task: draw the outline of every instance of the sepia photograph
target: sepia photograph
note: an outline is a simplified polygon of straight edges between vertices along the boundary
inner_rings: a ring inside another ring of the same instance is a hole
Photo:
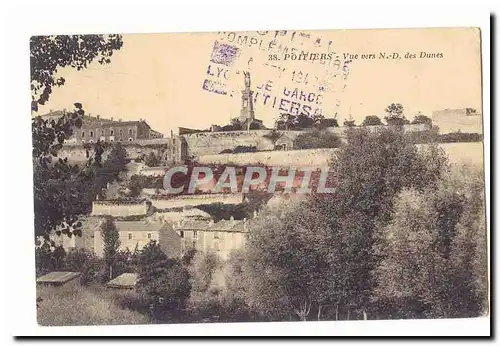
[[[173,33],[41,35],[29,38],[33,185],[34,231],[30,247],[35,254],[33,283],[36,287],[36,313],[39,326],[141,325],[158,324],[350,321],[444,319],[488,317],[490,313],[489,288],[488,219],[486,214],[483,122],[481,29],[474,27],[441,28],[231,31]]]

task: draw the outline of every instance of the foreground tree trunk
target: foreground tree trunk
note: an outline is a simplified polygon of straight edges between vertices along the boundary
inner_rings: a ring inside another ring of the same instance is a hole
[[[301,321],[307,321],[307,317],[309,313],[311,308],[311,304],[309,303],[308,305],[307,299],[301,306],[300,308],[295,310],[296,313]]]

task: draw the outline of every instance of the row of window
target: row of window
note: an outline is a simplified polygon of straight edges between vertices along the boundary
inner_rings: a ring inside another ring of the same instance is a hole
[[[132,136],[134,130],[130,129],[128,131],[129,136]],[[85,138],[85,131],[82,131],[81,134],[81,138]],[[90,137],[94,137],[94,131],[91,130],[90,133]],[[123,135],[123,131],[121,128],[119,131],[119,135],[121,136]],[[105,136],[105,130],[101,130],[101,136]],[[114,130],[110,130],[110,136],[114,136]]]
[[[198,231],[193,231],[193,239],[198,239]],[[219,239],[219,233],[217,232],[213,232],[214,238],[215,239]],[[184,231],[180,231],[180,237],[183,238],[184,238]]]
[[[91,139],[87,142],[90,143],[91,143],[91,144],[95,142],[93,141],[95,140]],[[128,138],[128,141],[131,142],[133,141],[133,138]],[[86,141],[85,140],[81,140],[81,143],[86,143]],[[120,139],[117,140],[120,142],[124,141],[120,138]],[[114,139],[110,139],[110,142],[114,142]],[[101,140],[101,142],[103,141],[105,140]]]
[[[133,233],[129,232],[128,235],[128,239],[131,240],[133,239]],[[147,237],[148,239],[152,239],[152,235],[151,233],[147,233]]]

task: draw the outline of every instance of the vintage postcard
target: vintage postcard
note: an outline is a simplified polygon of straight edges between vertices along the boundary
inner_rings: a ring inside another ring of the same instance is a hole
[[[43,326],[154,324],[220,322],[333,321],[464,318],[489,315],[489,282],[484,173],[481,59],[481,33],[478,28],[456,28],[233,32],[32,36],[30,40],[34,203],[34,237],[38,323]]]

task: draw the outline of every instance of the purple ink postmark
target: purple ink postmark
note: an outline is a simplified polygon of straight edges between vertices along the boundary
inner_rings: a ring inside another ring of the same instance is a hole
[[[234,61],[237,57],[239,53],[239,48],[235,46],[227,44],[222,44],[217,41],[215,41],[210,61],[217,64],[222,64],[226,66],[230,66]]]
[[[203,90],[204,90],[218,94],[225,95],[227,95],[227,91],[223,89],[225,89],[225,85],[221,82],[207,79],[205,79],[203,85]]]

